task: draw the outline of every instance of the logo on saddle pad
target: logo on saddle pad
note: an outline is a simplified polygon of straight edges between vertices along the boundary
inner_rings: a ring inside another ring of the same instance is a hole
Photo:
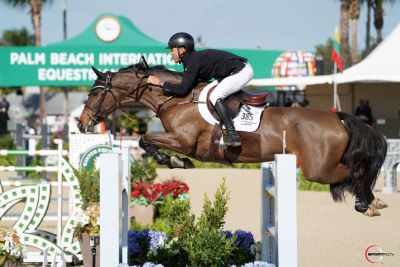
[[[260,118],[263,111],[264,111],[265,105],[260,107],[256,107],[244,104],[242,105],[238,114],[233,120],[236,131],[253,132],[258,129],[260,122]],[[214,81],[205,87],[200,93],[198,101],[200,102],[198,105],[199,111],[204,120],[208,122],[209,124],[214,125],[219,122],[216,120],[209,110],[207,106],[207,96],[210,89],[217,85],[218,81]]]

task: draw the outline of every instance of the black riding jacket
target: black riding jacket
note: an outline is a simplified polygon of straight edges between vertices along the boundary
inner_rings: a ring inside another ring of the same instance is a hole
[[[163,88],[164,95],[170,96],[171,95],[181,97],[186,96],[195,85],[200,82],[208,81],[213,78],[219,81],[241,70],[244,66],[248,59],[224,51],[211,49],[199,51],[186,51],[182,57],[182,61],[184,68],[183,78],[181,84],[172,84],[164,81]]]

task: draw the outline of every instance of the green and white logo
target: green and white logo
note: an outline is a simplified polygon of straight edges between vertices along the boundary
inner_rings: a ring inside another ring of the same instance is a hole
[[[89,171],[94,169],[98,169],[98,167],[96,164],[96,162],[101,153],[105,153],[112,152],[112,147],[109,145],[99,144],[101,145],[96,145],[91,147],[88,149],[81,155],[79,163],[79,167],[85,169]]]

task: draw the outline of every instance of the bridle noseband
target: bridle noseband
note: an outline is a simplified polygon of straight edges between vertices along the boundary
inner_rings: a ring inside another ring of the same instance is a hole
[[[120,107],[120,103],[114,93],[112,89],[112,85],[111,81],[114,74],[114,73],[113,73],[109,71],[105,72],[105,81],[99,78],[96,81],[89,94],[89,98],[91,96],[96,89],[102,89],[103,93],[101,97],[99,102],[96,103],[94,107],[91,107],[87,105],[84,107],[94,112],[94,115],[90,114],[91,119],[95,122],[98,123],[105,118],[106,115],[100,113],[100,110],[103,103],[107,94],[107,93],[111,93],[112,96],[117,103],[118,107]]]

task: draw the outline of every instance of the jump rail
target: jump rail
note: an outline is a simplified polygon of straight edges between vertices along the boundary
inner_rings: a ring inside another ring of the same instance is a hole
[[[116,151],[112,153],[105,153],[101,154],[99,159],[100,171],[100,225],[101,229],[100,234],[100,251],[106,251],[107,253],[100,253],[100,267],[121,266],[128,266],[128,244],[127,235],[129,227],[129,215],[128,217],[130,190],[130,172],[129,149],[124,147],[121,151]]]
[[[296,155],[275,155],[275,161],[262,164],[262,233],[262,244],[261,259],[276,266],[287,267],[293,267],[297,266],[297,223],[296,192],[297,188],[296,175]]]

